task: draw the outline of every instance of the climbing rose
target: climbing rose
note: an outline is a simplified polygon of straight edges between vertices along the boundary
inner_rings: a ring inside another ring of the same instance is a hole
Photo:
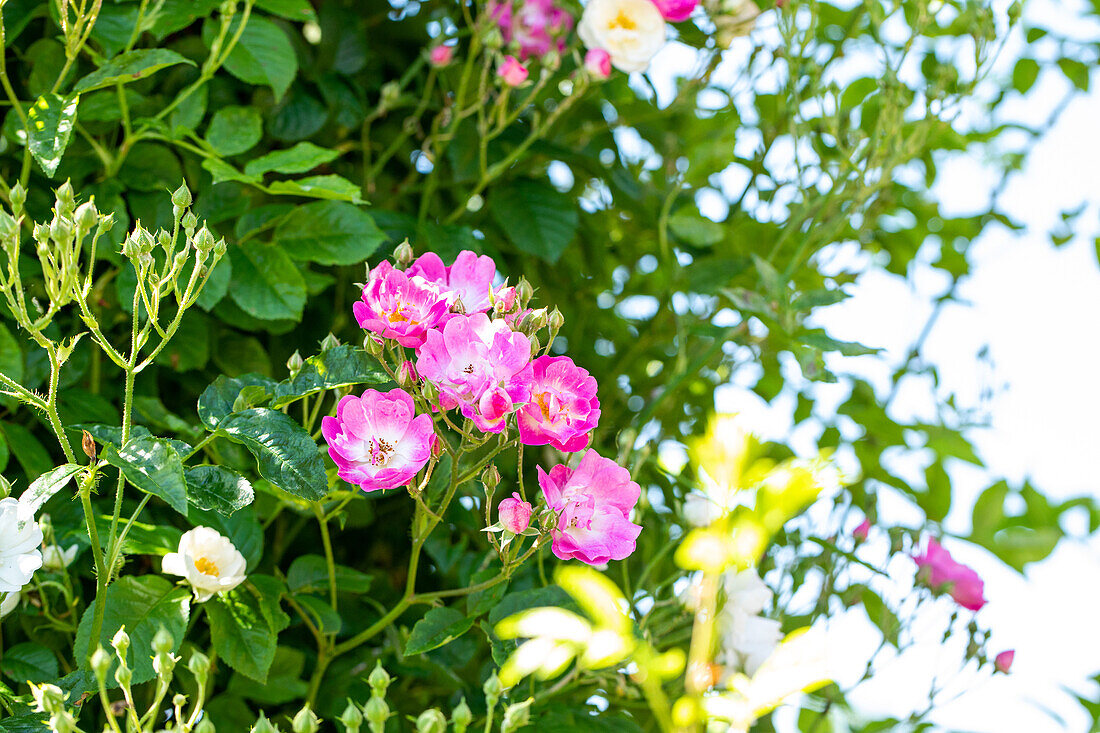
[[[640,486],[631,480],[628,471],[609,459],[600,456],[593,450],[588,450],[575,470],[563,465],[555,465],[548,474],[538,466],[538,481],[550,508],[559,512],[558,526],[551,530],[553,553],[562,560],[574,558],[591,565],[602,565],[611,560],[622,560],[633,552],[642,528],[629,520],[629,515],[640,497]]]
[[[495,262],[489,256],[479,256],[467,249],[459,253],[452,265],[445,266],[439,256],[434,253],[426,253],[413,262],[407,271],[408,275],[418,277],[435,286],[446,298],[449,306],[453,306],[459,298],[465,313],[472,313],[485,311],[490,307],[489,296],[492,289],[492,282],[496,274]]]
[[[1008,674],[1014,661],[1014,650],[1005,650],[996,655],[995,660],[995,671],[1005,674]]]
[[[586,53],[584,59],[584,65],[589,74],[596,79],[601,80],[607,79],[611,73],[611,59],[609,53],[605,50],[597,48],[591,48]]]
[[[204,602],[217,593],[230,591],[244,581],[246,576],[246,561],[231,541],[215,530],[201,525],[185,533],[180,538],[177,552],[166,554],[162,560],[162,572],[184,577],[191,586],[197,602]]]
[[[436,285],[412,273],[395,269],[386,261],[372,270],[362,292],[362,299],[353,304],[353,313],[360,326],[366,330],[395,340],[403,346],[414,348],[422,344],[426,331],[439,323],[448,312],[448,300]]]
[[[498,73],[506,85],[512,87],[517,87],[527,80],[529,72],[527,68],[513,56],[509,55],[504,60],[499,69]]]
[[[419,351],[416,367],[420,377],[438,387],[440,408],[447,409],[459,408],[464,416],[472,419],[480,431],[498,433],[503,430],[506,418],[518,407],[529,400],[532,371],[529,361],[531,348],[529,339],[523,334],[513,332],[504,321],[491,321],[484,312],[465,316],[455,315],[441,327],[428,332],[425,343]]]
[[[983,607],[986,602],[983,596],[984,584],[976,572],[968,566],[955,561],[947,550],[943,548],[935,538],[929,538],[927,548],[924,553],[913,558],[918,567],[917,579],[937,591],[945,590],[961,606],[970,610],[976,611]]]
[[[17,593],[29,583],[35,571],[42,567],[43,559],[39,547],[43,541],[43,534],[30,509],[15,498],[8,497],[0,500],[0,593]]]
[[[518,492],[513,492],[512,496],[501,501],[498,506],[498,517],[504,529],[515,534],[521,534],[529,525],[533,509],[532,505],[528,502],[524,501]]]
[[[337,466],[340,478],[367,491],[391,489],[408,484],[429,459],[436,439],[432,418],[428,414],[415,415],[415,405],[412,397],[402,389],[396,388],[384,393],[369,388],[359,397],[347,395],[338,404],[336,417],[325,417],[322,421],[322,433],[329,447],[329,454]]]
[[[653,56],[664,46],[667,30],[665,22],[657,8],[651,0],[589,0],[578,25],[578,34],[588,49],[603,49],[608,53],[613,66],[627,73],[646,70]]]
[[[585,370],[575,365],[569,357],[542,356],[532,362],[531,400],[518,411],[517,420],[521,442],[526,445],[551,445],[561,451],[576,452],[588,447],[590,440],[589,433],[598,423],[601,412],[597,394],[597,381]]]
[[[664,19],[670,22],[679,22],[687,19],[698,4],[698,0],[652,0],[660,13]]]
[[[505,42],[517,46],[520,59],[541,58],[552,50],[563,52],[565,47],[565,37],[573,26],[573,18],[567,11],[557,6],[553,0],[507,0],[503,2],[491,1],[487,7],[491,18],[496,21]]]

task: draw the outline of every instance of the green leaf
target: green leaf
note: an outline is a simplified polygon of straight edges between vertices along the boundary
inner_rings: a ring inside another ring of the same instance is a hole
[[[318,592],[327,593],[329,589],[329,578],[326,559],[318,555],[302,555],[295,559],[287,573],[287,586],[292,593],[313,593]],[[336,586],[339,592],[362,593],[369,591],[372,581],[371,576],[342,565],[335,565]]]
[[[203,465],[186,469],[185,477],[188,491],[188,500],[200,509],[216,511],[228,517],[238,510],[252,503],[254,499],[254,492],[250,483],[242,476],[219,466]]]
[[[1038,62],[1034,59],[1030,58],[1021,58],[1016,63],[1013,69],[1012,78],[1012,85],[1015,90],[1021,94],[1025,94],[1031,89],[1038,77],[1040,69]]]
[[[229,289],[230,296],[237,305],[250,316],[265,320],[286,319],[299,320],[306,301],[306,287],[303,277],[286,252],[280,246],[252,241],[229,248],[233,271],[233,276]]]
[[[268,186],[268,192],[274,195],[287,195],[320,199],[342,201],[358,204],[364,203],[359,186],[340,176],[331,174],[314,176],[295,180],[275,181]]]
[[[261,683],[265,682],[275,657],[279,632],[286,628],[290,619],[280,608],[280,599],[286,590],[282,582],[270,576],[253,575],[244,583],[231,591],[221,594],[207,603],[206,608],[213,646],[219,657],[235,670]]]
[[[19,502],[30,509],[33,514],[37,514],[40,508],[55,494],[59,491],[81,470],[82,466],[75,464],[64,464],[53,469],[35,479],[20,496]]]
[[[186,516],[188,499],[187,490],[181,459],[174,447],[165,439],[148,436],[132,437],[120,450],[106,445],[100,457],[119,469],[130,483],[142,491],[162,498],[177,511]]]
[[[262,375],[250,373],[235,377],[219,376],[202,392],[197,404],[197,410],[200,421],[210,430],[215,430],[221,420],[234,412],[233,406],[243,389],[250,386],[260,386],[272,393],[276,387],[274,381]]]
[[[219,423],[217,430],[231,440],[243,444],[256,457],[260,474],[278,488],[296,497],[311,501],[319,500],[328,494],[328,479],[316,443],[298,423],[283,413],[265,408],[252,408],[229,416]]]
[[[941,461],[935,461],[925,471],[927,493],[918,494],[918,503],[925,512],[929,520],[940,522],[947,516],[951,506],[952,494],[950,479]]]
[[[1058,66],[1069,81],[1082,91],[1088,92],[1090,81],[1090,70],[1088,66],[1079,60],[1068,58],[1061,58],[1058,62]]]
[[[312,623],[324,634],[337,634],[342,630],[343,622],[339,615],[326,601],[314,596],[300,595],[295,599],[306,611]]]
[[[173,51],[166,49],[141,49],[123,53],[107,61],[96,70],[79,80],[74,87],[74,92],[78,94],[119,84],[126,84],[146,77],[161,69],[182,63],[194,66],[194,62]]]
[[[227,295],[232,276],[232,264],[229,257],[222,257],[212,271],[210,276],[198,297],[196,304],[205,311],[210,311]]]
[[[270,152],[247,163],[245,167],[245,173],[249,175],[261,175],[272,171],[285,174],[295,174],[308,172],[320,165],[328,163],[342,155],[339,151],[323,148],[308,142],[301,142],[289,149]]]
[[[556,262],[575,235],[579,224],[579,217],[576,204],[572,197],[559,192],[548,183],[531,179],[521,179],[509,182],[494,189],[489,202],[490,213],[512,243],[520,250],[551,263]]]
[[[256,6],[270,13],[293,21],[302,22],[312,21],[317,22],[316,12],[308,0],[257,0]]]
[[[243,675],[235,675],[231,678],[228,689],[230,693],[265,705],[277,706],[305,696],[308,690],[308,683],[301,679],[305,664],[304,654],[297,649],[289,647],[278,647],[265,684],[261,684]]]
[[[385,239],[385,235],[374,223],[370,215],[353,205],[344,202],[327,201],[313,203],[297,208],[281,221],[275,232],[275,238],[291,258],[329,265],[342,264],[354,264],[364,261]]]
[[[287,35],[280,27],[271,21],[261,17],[252,16],[240,36],[239,41],[228,56],[225,65],[227,71],[246,83],[270,86],[275,93],[276,102],[282,98],[297,74],[298,66],[296,52]],[[208,23],[203,34],[208,43],[213,40],[215,32],[213,23]],[[240,21],[235,21],[230,33],[235,33]]]
[[[382,369],[377,361],[362,348],[349,345],[341,345],[306,359],[300,371],[292,378],[282,381],[274,387],[273,408],[281,408],[303,397],[334,388],[363,384],[379,385],[389,382],[389,378]]]
[[[233,182],[242,183],[250,185],[257,185],[261,182],[258,178],[244,174],[231,165],[219,159],[213,158],[208,158],[202,161],[202,168],[211,173],[213,183]]]
[[[465,634],[472,626],[475,620],[450,607],[430,609],[421,620],[416,623],[412,629],[403,655],[408,657],[424,653],[442,646]]]
[[[472,617],[476,617],[493,609],[498,605],[507,592],[508,582],[504,580],[484,590],[472,592],[467,598],[467,614]],[[474,574],[469,585],[473,585],[494,579],[501,574],[501,567],[489,567]]]
[[[122,441],[121,437],[122,428],[118,426],[86,423],[71,425],[68,429],[78,435],[80,431],[87,430],[97,442],[117,448],[121,447]],[[173,439],[162,439],[170,445],[181,456],[190,453],[192,447],[185,442]],[[152,437],[149,429],[142,425],[135,425],[131,427],[130,438],[147,437]]]
[[[39,98],[27,112],[28,141],[31,154],[48,176],[52,177],[56,171],[68,145],[76,120],[79,96],[74,96],[71,100],[49,92]]]
[[[0,372],[14,381],[22,384],[24,372],[24,364],[22,351],[18,343],[5,325],[0,322]]]
[[[222,156],[231,156],[245,152],[255,146],[263,136],[263,121],[259,112],[255,107],[237,106],[229,106],[220,109],[215,113],[207,129],[205,140]],[[246,170],[246,176],[251,178],[251,174]]]
[[[0,665],[0,671],[14,681],[19,683],[30,682],[37,684],[54,681],[59,675],[59,667],[57,659],[52,651],[38,643],[26,642],[5,649]]]
[[[669,226],[673,234],[685,243],[701,247],[708,247],[720,243],[725,237],[725,231],[722,225],[701,215],[692,205],[680,209],[669,218]]]
[[[823,352],[837,352],[845,356],[859,356],[879,353],[882,349],[869,347],[853,342],[840,341],[832,338],[820,329],[804,331],[796,336],[799,342]]]
[[[187,588],[174,585],[160,576],[148,574],[137,576],[123,576],[107,588],[106,593],[104,618],[98,639],[91,639],[95,604],[89,604],[81,620],[76,634],[74,656],[86,668],[89,655],[98,646],[111,651],[110,641],[123,625],[131,640],[129,663],[134,672],[133,683],[140,684],[154,678],[151,649],[152,639],[159,629],[164,628],[173,638],[173,652],[178,650],[185,634],[190,610],[190,593]],[[115,661],[107,677],[109,687],[115,687],[114,677]]]
[[[2,427],[9,448],[27,476],[39,476],[51,470],[54,466],[54,462],[49,453],[38,439],[24,426],[14,423],[3,423]]]

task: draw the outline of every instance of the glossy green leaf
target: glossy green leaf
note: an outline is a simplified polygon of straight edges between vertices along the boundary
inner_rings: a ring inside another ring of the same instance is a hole
[[[146,77],[161,69],[180,64],[196,65],[192,61],[171,50],[165,49],[139,49],[120,54],[109,60],[94,71],[81,79],[74,85],[74,92],[79,94],[106,87],[129,83]]]
[[[464,616],[461,612],[449,607],[432,608],[413,627],[404,651],[406,657],[422,654],[447,644],[466,633],[473,625],[475,618]]]
[[[291,258],[325,264],[355,264],[363,261],[374,252],[385,238],[384,234],[374,223],[370,215],[353,205],[344,202],[327,201],[313,203],[297,208],[281,221],[275,232],[276,240]]]
[[[245,152],[255,146],[261,139],[263,132],[263,121],[259,111],[255,107],[229,106],[220,109],[215,113],[207,129],[205,140],[222,156],[232,156]]]
[[[271,21],[255,15],[248,20],[237,44],[226,59],[225,69],[242,81],[252,84],[270,86],[273,90],[277,101],[281,99],[297,74],[298,68],[296,52],[284,30]],[[209,31],[204,31],[204,38],[213,38],[213,26],[208,24]],[[235,21],[231,33],[235,31],[239,21]]]
[[[489,209],[493,218],[510,241],[520,250],[555,264],[576,234],[579,218],[576,202],[569,196],[559,192],[547,182],[530,179],[519,179],[499,186],[493,190],[489,198]]]
[[[91,636],[95,606],[90,603],[82,616],[76,635],[74,655],[85,666],[90,654],[99,644],[109,651],[111,638],[124,626],[131,640],[128,664],[133,670],[133,684],[146,682],[154,677],[151,649],[153,637],[163,627],[173,638],[173,651],[178,650],[183,639],[190,613],[190,591],[154,574],[137,575],[123,576],[107,588],[105,612],[99,638],[94,640]],[[115,687],[114,670],[117,665],[117,660],[112,663],[111,671],[108,675],[108,687]]]
[[[257,0],[256,6],[271,14],[297,22],[317,22],[316,13],[309,0]]]
[[[55,468],[36,478],[27,488],[19,498],[20,503],[28,507],[33,514],[37,514],[40,508],[55,494],[67,485],[74,476],[81,470],[82,466],[75,464],[65,464]]]
[[[259,682],[265,682],[275,657],[279,632],[286,628],[291,619],[280,608],[280,598],[286,590],[281,580],[268,576],[254,574],[244,583],[233,590],[219,595],[208,602],[206,608],[212,644],[219,657],[235,670]]]
[[[254,499],[254,491],[247,479],[225,468],[211,465],[204,465],[186,469],[185,478],[188,490],[188,499],[193,505],[205,510],[212,510],[227,516],[252,503]]]
[[[245,173],[249,175],[262,175],[268,172],[276,172],[286,174],[305,173],[321,165],[331,162],[340,156],[340,152],[335,150],[320,147],[309,142],[300,142],[291,148],[284,150],[273,151],[253,160],[248,162],[245,167]]]
[[[227,416],[218,425],[218,431],[233,441],[243,444],[256,458],[261,475],[281,490],[302,499],[313,501],[323,498],[328,492],[327,476],[316,443],[300,425],[285,414],[266,408],[253,408]]]
[[[229,289],[230,296],[242,310],[253,317],[266,320],[285,319],[299,320],[306,300],[306,286],[300,272],[283,248],[277,245],[251,241],[229,248],[233,271],[233,276]]]
[[[38,643],[24,642],[5,649],[3,655],[0,659],[0,671],[11,680],[18,683],[32,682],[38,684],[54,681],[59,675],[59,667],[57,659],[52,651]]]
[[[329,576],[326,559],[318,555],[302,555],[295,559],[287,573],[287,586],[292,593],[329,593]],[[336,584],[338,592],[355,593],[366,593],[371,587],[372,577],[347,566],[335,565]]]
[[[250,373],[235,377],[219,376],[203,391],[198,401],[197,410],[200,421],[210,430],[216,429],[220,421],[232,413],[235,402],[243,389],[250,386],[259,386],[270,392],[274,392],[276,382],[259,374]]]
[[[53,177],[68,146],[76,120],[79,96],[67,99],[51,92],[40,97],[27,111],[28,139],[29,147],[33,157],[47,175]]]
[[[335,388],[361,384],[376,385],[389,383],[389,378],[376,359],[362,348],[349,345],[341,345],[306,359],[300,371],[292,378],[280,382],[274,389],[273,407],[281,408],[305,396]]]
[[[167,440],[150,436],[132,437],[120,450],[106,445],[101,454],[102,459],[121,470],[127,481],[142,491],[160,497],[181,514],[187,515],[187,487],[180,457],[176,450]]]
[[[274,181],[268,187],[269,193],[276,195],[286,195],[327,200],[341,201],[357,204],[364,203],[359,186],[343,177],[329,174],[313,176],[294,180]]]
[[[10,451],[20,465],[27,476],[39,476],[51,470],[54,466],[54,462],[49,453],[39,440],[24,426],[16,423],[6,422],[1,424]]]

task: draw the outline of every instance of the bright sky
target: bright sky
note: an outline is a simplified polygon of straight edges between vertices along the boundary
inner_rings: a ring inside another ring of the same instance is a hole
[[[972,499],[997,476],[1017,485],[1026,479],[1055,499],[1098,492],[1095,463],[1100,437],[1100,380],[1094,378],[1100,355],[1095,323],[1100,312],[1100,277],[1096,240],[1100,232],[1100,92],[1076,98],[1001,196],[1002,207],[1028,227],[1022,234],[991,226],[970,250],[972,272],[959,291],[966,305],[946,309],[922,355],[939,367],[943,388],[955,393],[961,404],[976,405],[983,391],[993,390],[985,406],[991,417],[991,428],[970,435],[990,471],[986,474],[960,466],[951,471],[957,508],[948,519],[948,530],[966,535]],[[1053,731],[1088,732],[1091,722],[1068,690],[1100,700],[1100,689],[1088,679],[1100,671],[1100,627],[1095,620],[1100,601],[1100,542],[1064,541],[1047,560],[1030,565],[1023,577],[980,549],[964,543],[947,543],[956,558],[975,567],[985,579],[988,605],[977,614],[981,626],[992,629],[991,652],[1015,647],[1013,674],[993,676],[971,670],[939,684],[960,697],[939,709],[934,719],[945,728],[978,732]],[[891,363],[900,363],[926,320],[930,303],[948,284],[940,274],[918,264],[906,280],[875,270],[861,277],[847,302],[824,311],[818,320],[836,336],[884,348]],[[934,673],[958,669],[958,649],[941,642],[951,603],[945,600],[917,624],[923,643],[910,653],[881,665],[875,679],[859,688],[851,699],[871,716],[903,716],[924,706]],[[936,194],[949,213],[966,214],[983,208],[998,180],[979,158],[958,157],[942,164]],[[744,390],[731,385],[717,395],[719,409],[741,411],[765,438],[789,435],[789,409],[770,409]],[[1003,108],[1008,118],[1039,124],[1064,95],[1068,84],[1059,73],[1044,73],[1026,100],[1014,99]],[[1031,0],[1024,16],[1094,41],[1100,28],[1077,21],[1082,0]],[[872,646],[859,610],[835,624],[848,629],[853,669],[860,668]],[[1061,220],[1061,214],[1084,203],[1088,206],[1075,224],[1076,238],[1056,249],[1047,235]],[[900,394],[895,406],[901,412],[927,412],[928,393],[916,387]],[[1006,49],[1001,71],[1008,74],[1023,42],[1016,36]],[[899,578],[912,578],[913,564],[901,558]],[[988,344],[992,368],[978,360],[978,352]],[[907,580],[895,590],[904,598]],[[897,508],[885,507],[886,519]]]

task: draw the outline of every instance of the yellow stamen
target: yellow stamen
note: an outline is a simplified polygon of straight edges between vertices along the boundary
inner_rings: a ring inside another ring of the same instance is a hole
[[[205,557],[199,557],[194,563],[197,570],[204,575],[215,576],[219,576],[219,569],[215,562]]]
[[[630,31],[636,30],[637,28],[635,21],[624,12],[620,11],[613,21],[609,24],[610,29],[618,29]]]

